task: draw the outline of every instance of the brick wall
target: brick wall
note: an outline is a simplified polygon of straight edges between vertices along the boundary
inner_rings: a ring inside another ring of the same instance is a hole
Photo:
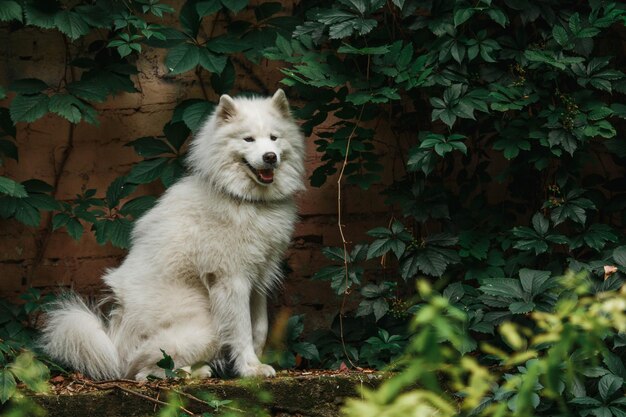
[[[20,181],[34,177],[56,185],[56,199],[71,200],[77,193],[89,188],[96,188],[100,198],[114,178],[129,172],[132,163],[139,159],[132,149],[123,145],[139,137],[161,134],[163,125],[169,120],[176,104],[182,100],[202,96],[197,80],[191,76],[168,77],[161,50],[148,48],[138,60],[139,73],[135,83],[140,92],[119,95],[98,106],[100,125],[78,124],[73,131],[73,143],[69,146],[70,125],[63,119],[51,114],[31,124],[19,123],[17,139],[20,155],[20,163],[10,160],[0,169],[0,173]],[[48,290],[70,287],[86,295],[96,295],[102,288],[100,277],[105,269],[119,264],[126,252],[109,245],[99,246],[90,231],[77,243],[63,231],[51,232],[47,226],[49,219],[45,214],[39,228],[28,228],[14,221],[0,220],[0,296],[14,298],[31,286]],[[287,259],[291,272],[275,299],[274,308],[288,307],[295,313],[307,313],[307,321],[315,327],[327,324],[339,302],[325,282],[310,281],[310,276],[326,261],[320,251],[323,246],[340,244],[337,222],[337,179],[331,179],[323,188],[310,188],[299,197],[299,210],[301,217]],[[6,85],[14,79],[34,77],[55,85],[63,75],[64,65],[64,44],[59,34],[32,29],[21,29],[13,32],[7,27],[0,27],[0,85]],[[376,187],[367,192],[347,186],[342,195],[344,219],[348,239],[356,241],[364,239],[364,231],[384,218],[386,209]],[[272,91],[279,86],[280,74],[277,66],[265,62],[252,69],[255,75]],[[319,164],[320,155],[316,153],[312,138],[307,138],[308,150],[306,161],[308,174]],[[243,71],[239,71],[235,90],[259,90]],[[163,190],[157,185],[140,187],[139,192],[158,194]]]

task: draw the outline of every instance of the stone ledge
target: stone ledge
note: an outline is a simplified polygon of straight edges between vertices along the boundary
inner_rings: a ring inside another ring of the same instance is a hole
[[[171,382],[160,382],[141,384],[122,382],[98,383],[75,379],[57,394],[37,395],[32,398],[47,411],[49,417],[154,417],[161,406],[156,402],[167,400],[168,395],[176,391],[182,392],[186,409],[193,413],[215,412],[215,408],[191,398],[207,393],[220,400],[234,400],[238,405],[229,404],[226,409],[230,406],[246,409],[263,407],[270,415],[280,417],[332,417],[339,416],[339,410],[346,397],[358,395],[358,387],[376,388],[385,378],[385,374],[368,372],[346,372],[342,373],[320,372],[301,373],[281,372],[274,379],[256,380],[232,380],[212,379],[185,383]]]

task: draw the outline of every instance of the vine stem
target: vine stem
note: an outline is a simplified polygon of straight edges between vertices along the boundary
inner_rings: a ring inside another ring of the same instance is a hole
[[[340,335],[343,350],[344,354],[348,361],[353,367],[358,368],[352,361],[347,351],[345,341],[344,334],[343,317],[347,300],[349,293],[348,287],[349,281],[348,252],[348,241],[347,241],[343,230],[341,196],[341,184],[348,161],[352,138],[353,138],[357,127],[362,117],[365,105],[362,105],[358,118],[347,140],[345,154],[337,181],[337,211],[338,217],[337,224],[342,242],[344,255],[343,257],[346,288],[343,294],[339,315]]]
[[[53,216],[51,213],[48,217],[39,242],[37,245],[37,251],[34,259],[27,276],[25,284],[30,286],[32,280],[37,268],[42,262],[49,243],[53,225]],[[74,141],[75,125],[69,121],[69,127],[67,141],[58,168],[55,168],[54,180],[52,186],[51,196],[56,200],[60,181],[70,156],[74,148]],[[67,76],[68,68],[71,81],[75,81],[74,69],[70,66],[71,58],[69,42],[66,36],[62,35],[66,53],[64,74],[62,82],[66,85],[68,84]]]

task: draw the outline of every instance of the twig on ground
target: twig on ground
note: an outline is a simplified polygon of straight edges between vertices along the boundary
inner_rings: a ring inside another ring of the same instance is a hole
[[[117,382],[106,382],[108,381],[94,382],[83,379],[78,379],[77,381],[86,385],[99,389],[116,389],[127,393],[146,400],[159,405],[165,406],[169,406],[172,404],[149,396],[121,385]],[[182,406],[178,406],[178,409],[189,416],[195,417],[198,415]]]

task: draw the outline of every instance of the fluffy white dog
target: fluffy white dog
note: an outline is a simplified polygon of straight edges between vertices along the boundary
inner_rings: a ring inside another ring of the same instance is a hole
[[[155,206],[136,222],[132,235],[132,248],[124,261],[118,268],[107,271],[103,279],[110,289],[111,312],[101,317],[76,295],[66,297],[48,313],[41,340],[42,347],[51,357],[95,379],[132,378],[143,380],[149,375],[163,375],[163,370],[155,365],[162,357],[161,348],[172,357],[177,367],[194,369],[193,376],[210,377],[210,364],[229,361],[238,376],[275,376],[275,369],[259,361],[268,331],[266,293],[281,279],[279,263],[289,243],[297,216],[293,195],[303,188],[304,139],[291,114],[285,94],[280,88],[271,98],[233,98],[223,94],[214,113],[205,123],[192,142],[188,159],[191,173],[168,189]]]

